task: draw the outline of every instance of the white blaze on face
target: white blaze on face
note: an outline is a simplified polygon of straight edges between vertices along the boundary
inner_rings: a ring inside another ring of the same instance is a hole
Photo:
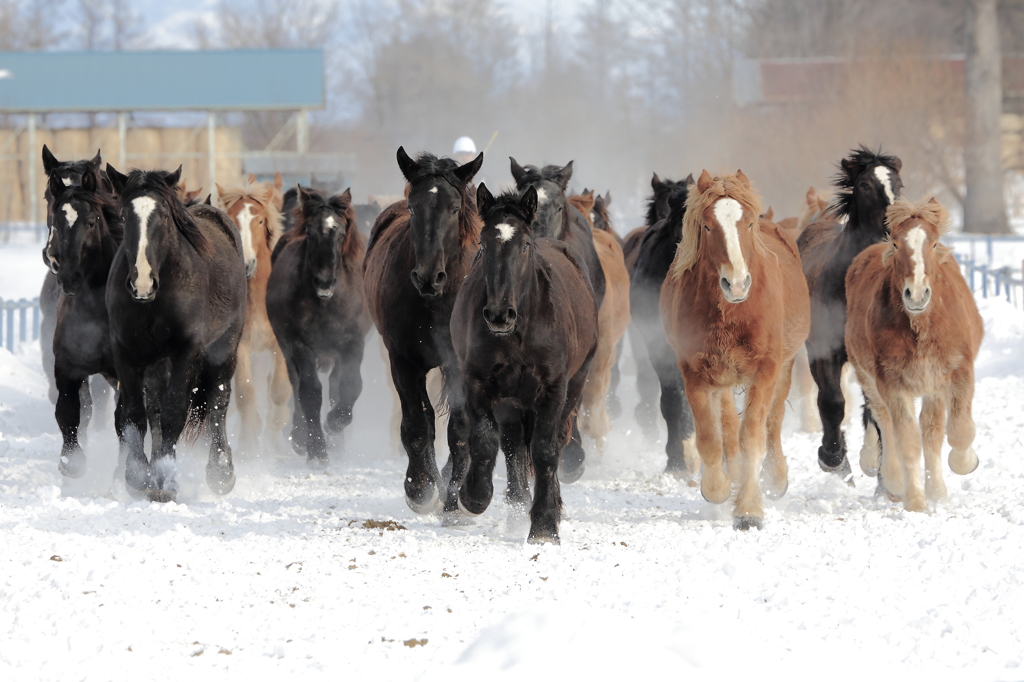
[[[876,177],[882,185],[885,193],[888,199],[889,204],[892,204],[895,200],[895,196],[892,188],[890,171],[887,167],[879,165],[875,167],[874,172]]]
[[[920,301],[924,295],[925,285],[925,269],[923,248],[926,237],[925,231],[920,227],[913,227],[907,234],[905,239],[913,265],[912,283],[910,287],[912,300]]]
[[[66,186],[70,186],[72,185],[72,181],[70,178],[66,177],[61,177],[62,183]]]
[[[547,191],[541,188],[537,188],[537,197],[538,205],[545,203],[549,199]]]
[[[333,216],[328,215],[324,220],[323,225],[325,231],[333,230],[337,226],[337,222]]]
[[[436,186],[429,188],[428,192],[432,194],[436,194],[438,193],[438,189]]]
[[[498,238],[503,243],[507,243],[514,236],[516,229],[514,226],[507,223],[500,223],[495,226],[498,232]]]
[[[237,215],[237,221],[240,233],[242,237],[243,255],[246,265],[255,262],[256,256],[252,241],[252,231],[251,227],[253,219],[256,217],[256,213],[251,203],[245,203],[243,208]]]
[[[73,227],[77,221],[78,217],[77,211],[76,211],[69,202],[63,206],[63,211],[65,215],[67,223],[69,228]]]
[[[138,218],[140,237],[135,264],[137,272],[137,276],[134,285],[137,296],[146,297],[151,293],[153,285],[152,270],[146,254],[148,243],[148,223],[150,216],[156,207],[155,199],[143,195],[132,200],[131,204]]]
[[[740,295],[743,291],[748,272],[740,244],[737,224],[743,215],[743,210],[739,202],[731,198],[724,198],[717,201],[714,207],[714,215],[724,234],[727,251],[732,270],[730,278],[734,295]]]

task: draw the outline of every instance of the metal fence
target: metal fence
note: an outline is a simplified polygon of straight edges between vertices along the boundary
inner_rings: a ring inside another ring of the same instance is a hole
[[[33,341],[38,340],[40,332],[40,317],[39,298],[30,300],[22,299],[16,301],[0,299],[0,341],[7,350],[13,353],[23,344]]]
[[[990,267],[986,264],[978,264],[969,257],[958,254],[954,254],[958,263],[971,290],[976,294],[980,291],[982,298],[1003,296],[1016,307],[1024,307],[1024,279],[1016,275],[1012,268],[1006,267],[995,269]]]

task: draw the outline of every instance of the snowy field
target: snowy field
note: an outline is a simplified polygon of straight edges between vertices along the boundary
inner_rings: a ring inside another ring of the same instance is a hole
[[[216,499],[204,485],[205,454],[187,449],[180,458],[180,502],[164,505],[132,501],[113,474],[117,451],[109,411],[89,434],[90,474],[77,481],[63,481],[56,468],[60,443],[35,344],[14,355],[0,351],[0,680],[331,679],[441,679],[455,673],[507,680],[528,675],[656,675],[677,679],[849,679],[1024,680],[1024,313],[992,298],[981,303],[986,325],[974,411],[981,467],[968,477],[945,474],[951,497],[929,514],[910,514],[873,495],[875,483],[858,472],[852,489],[816,467],[817,434],[786,433],[791,485],[785,499],[768,503],[764,531],[733,532],[728,509],[704,503],[696,489],[663,474],[663,445],[644,442],[627,416],[617,419],[608,449],[592,460],[581,482],[562,488],[565,505],[561,547],[525,545],[526,528],[508,526],[501,494],[473,527],[445,530],[436,518],[412,515],[402,496],[403,461],[387,433],[391,406],[374,337],[368,345],[363,373],[366,384],[353,425],[326,472],[312,473],[290,452],[236,453],[238,483],[231,495]],[[33,295],[42,269],[37,247],[24,249],[31,276],[5,268],[0,275],[0,294],[10,298]],[[633,414],[633,377],[626,362],[622,394],[626,415]],[[862,439],[857,427],[848,432],[853,462]],[[505,485],[500,463],[496,491]]]

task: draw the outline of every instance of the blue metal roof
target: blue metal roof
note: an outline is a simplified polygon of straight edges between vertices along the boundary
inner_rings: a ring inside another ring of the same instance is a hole
[[[257,110],[319,108],[324,107],[324,81],[323,52],[319,49],[273,50],[118,52],[0,52],[0,112],[54,112],[214,110]]]

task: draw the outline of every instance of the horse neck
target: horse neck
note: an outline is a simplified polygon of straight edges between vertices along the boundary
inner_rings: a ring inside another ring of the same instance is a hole
[[[844,233],[851,235],[858,241],[863,241],[865,245],[876,243],[884,239],[887,234],[885,218],[887,206],[879,208],[875,207],[862,207],[853,201]]]
[[[119,246],[117,242],[111,234],[105,221],[101,220],[98,237],[82,250],[81,263],[87,280],[99,285],[104,285],[106,281],[112,263]]]

